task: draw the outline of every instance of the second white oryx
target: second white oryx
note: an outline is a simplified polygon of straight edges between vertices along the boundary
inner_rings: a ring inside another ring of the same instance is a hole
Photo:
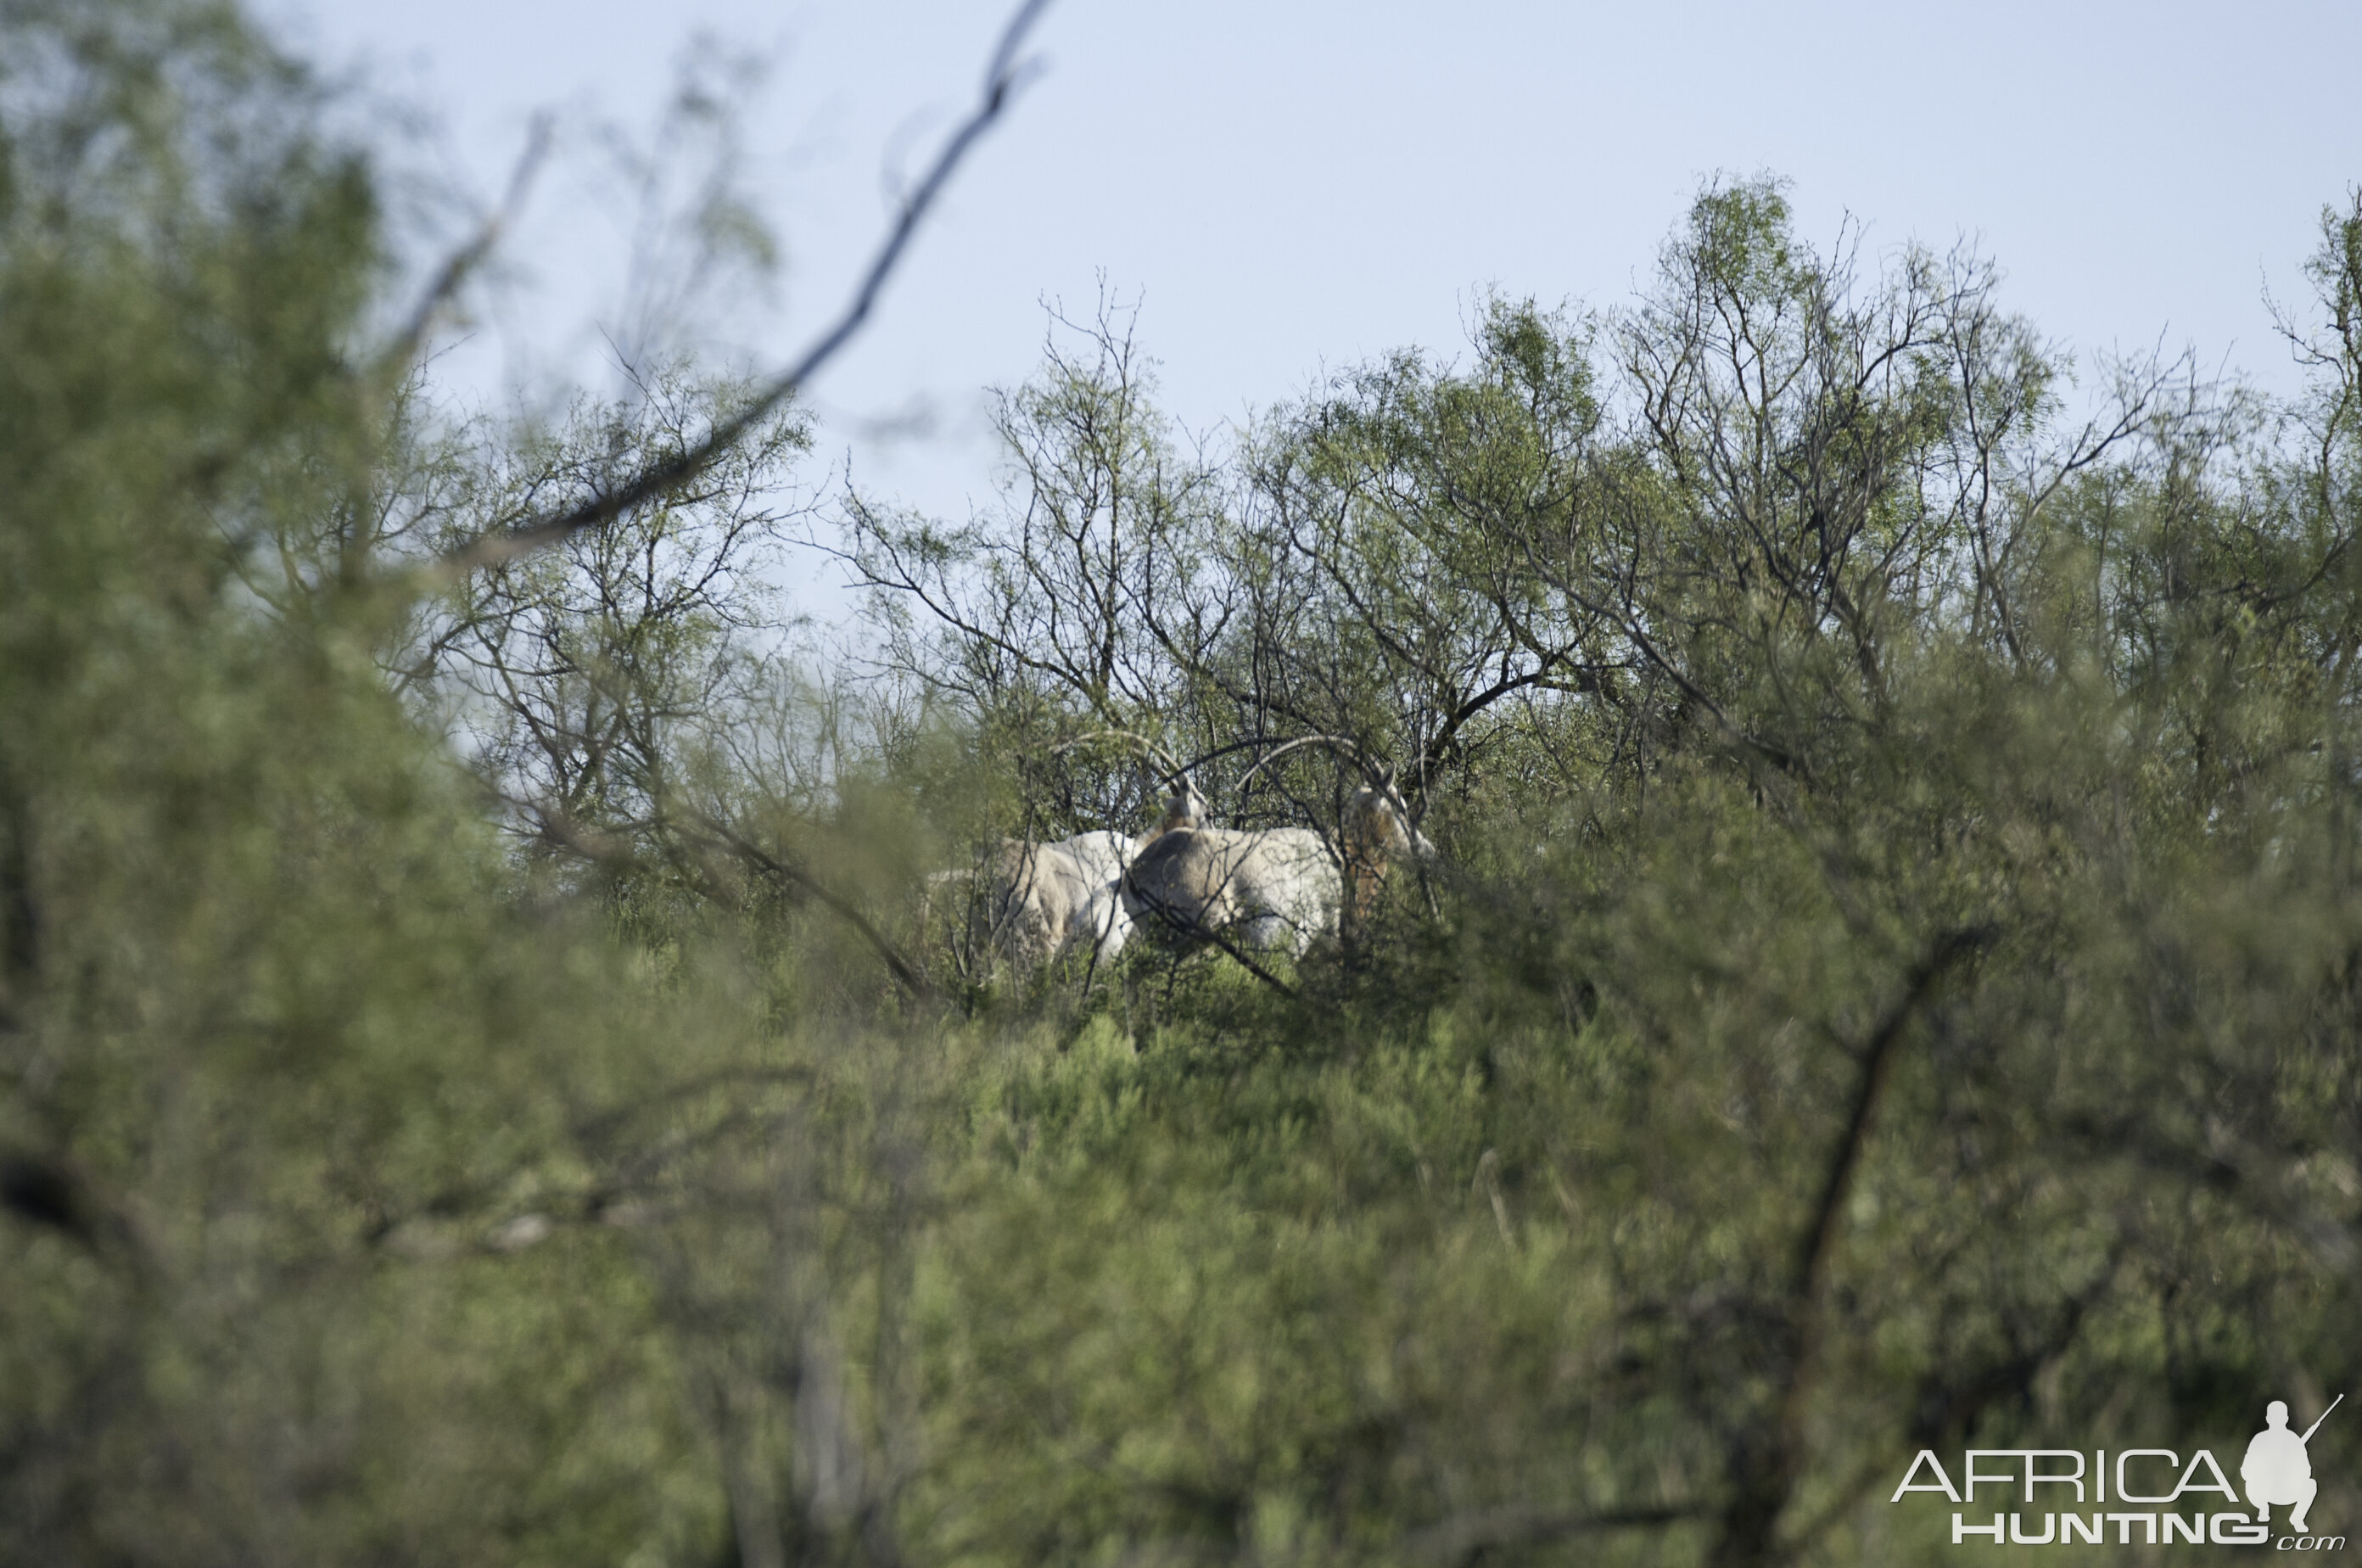
[[[1336,845],[1314,830],[1292,826],[1254,832],[1196,826],[1162,834],[1139,851],[1123,877],[1123,894],[1132,920],[1172,945],[1189,950],[1219,938],[1245,948],[1300,952],[1315,939],[1336,933],[1350,878],[1354,909],[1367,909],[1375,897],[1389,859],[1401,855],[1433,859],[1435,847],[1418,833],[1389,781],[1385,789],[1363,787],[1348,800]]]

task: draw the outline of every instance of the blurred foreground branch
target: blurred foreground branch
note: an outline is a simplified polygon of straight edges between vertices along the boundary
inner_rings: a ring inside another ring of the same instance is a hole
[[[1004,28],[987,71],[979,101],[945,142],[927,173],[911,192],[848,304],[834,321],[792,366],[765,384],[734,413],[715,424],[701,441],[644,469],[625,482],[556,515],[535,519],[443,555],[429,564],[420,587],[429,592],[486,567],[513,560],[589,529],[600,527],[695,478],[795,394],[864,326],[883,287],[900,262],[919,224],[972,147],[996,121],[1035,65],[1017,54],[1049,0],[1025,0]]]

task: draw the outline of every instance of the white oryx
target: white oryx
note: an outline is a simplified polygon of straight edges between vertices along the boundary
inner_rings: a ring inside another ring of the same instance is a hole
[[[1094,953],[1096,963],[1112,959],[1131,928],[1117,887],[1138,843],[1130,836],[1102,830],[1048,844],[1005,838],[993,848],[981,870],[986,915],[994,945],[1012,963],[1028,969],[1083,950]]]
[[[1027,970],[1080,953],[1090,953],[1094,966],[1110,963],[1130,935],[1134,921],[1120,889],[1124,870],[1142,846],[1173,831],[1202,825],[1207,812],[1204,799],[1185,774],[1174,789],[1162,821],[1150,834],[1136,837],[1103,829],[1043,844],[1008,837],[998,842],[977,870],[939,873],[929,880],[937,883],[974,878],[990,943],[1012,965]]]
[[[1336,933],[1349,875],[1357,910],[1368,908],[1374,899],[1390,858],[1406,854],[1430,860],[1437,851],[1411,823],[1389,780],[1384,788],[1362,787],[1347,801],[1338,846],[1312,829],[1289,827],[1253,832],[1193,826],[1161,834],[1137,852],[1123,878],[1123,894],[1132,920],[1184,951],[1201,945],[1218,935],[1250,949],[1300,952],[1315,939]]]

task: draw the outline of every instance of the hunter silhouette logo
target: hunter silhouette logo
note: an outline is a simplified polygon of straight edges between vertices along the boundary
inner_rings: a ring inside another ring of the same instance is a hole
[[[1996,1545],[2103,1544],[2113,1529],[2115,1544],[2270,1545],[2275,1551],[2342,1551],[2345,1537],[2312,1534],[2307,1517],[2320,1487],[2312,1473],[2309,1442],[2344,1397],[2341,1393],[2301,1434],[2290,1429],[2289,1405],[2277,1399],[2266,1406],[2266,1427],[2248,1442],[2235,1488],[2211,1451],[2199,1448],[2187,1460],[2169,1450],[1970,1450],[1964,1453],[1958,1487],[1933,1450],[1920,1450],[1889,1502],[1897,1503],[1913,1492],[1939,1492],[1955,1505],[1976,1505],[1978,1486],[2008,1488],[2024,1512],[1992,1512],[1987,1524],[1963,1507],[1951,1516],[1951,1541],[1956,1545],[1981,1539]],[[2288,1507],[2287,1531],[2275,1539],[2269,1518],[2274,1507]],[[2154,1511],[2121,1511],[2136,1505],[2166,1506]]]
[[[2289,1409],[2285,1402],[2273,1400],[2267,1408],[2267,1429],[2252,1439],[2241,1467],[2241,1475],[2258,1523],[2268,1523],[2270,1507],[2278,1504],[2293,1507],[2289,1527],[2300,1534],[2310,1534],[2305,1517],[2319,1489],[2312,1474],[2307,1444],[2343,1397],[2342,1393],[2301,1437],[2288,1430]]]

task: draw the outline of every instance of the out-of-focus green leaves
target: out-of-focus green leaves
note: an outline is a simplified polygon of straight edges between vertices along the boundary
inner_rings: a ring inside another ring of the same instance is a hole
[[[1016,476],[1009,510],[956,529],[859,508],[853,553],[900,606],[880,684],[794,659],[764,576],[802,508],[800,419],[777,420],[695,486],[561,548],[418,597],[418,558],[568,502],[685,445],[735,393],[684,365],[540,429],[452,422],[376,345],[392,272],[370,150],[329,133],[319,90],[226,8],[132,1],[0,12],[0,1557],[56,1563],[1916,1562],[1949,1549],[1937,1517],[1884,1501],[1918,1447],[2238,1447],[2273,1397],[2309,1417],[2350,1384],[2362,1183],[2355,834],[2356,216],[2326,216],[2308,398],[2278,411],[2136,368],[2089,431],[2065,419],[2065,376],[1975,259],[1900,255],[1872,278],[1801,241],[1773,182],[1704,191],[1639,307],[1597,321],[1491,300],[1465,364],[1397,354],[1271,414],[1236,451],[1189,451],[1153,407],[1148,362],[1105,320],[999,405]],[[1149,822],[1163,769],[1193,757],[1224,823],[1337,824],[1346,793],[1389,766],[1444,854],[1393,874],[1275,989],[1217,954],[1010,974],[941,938],[976,845]],[[2351,1517],[2354,1439],[2333,1421],[2313,1449],[2330,1529]]]

